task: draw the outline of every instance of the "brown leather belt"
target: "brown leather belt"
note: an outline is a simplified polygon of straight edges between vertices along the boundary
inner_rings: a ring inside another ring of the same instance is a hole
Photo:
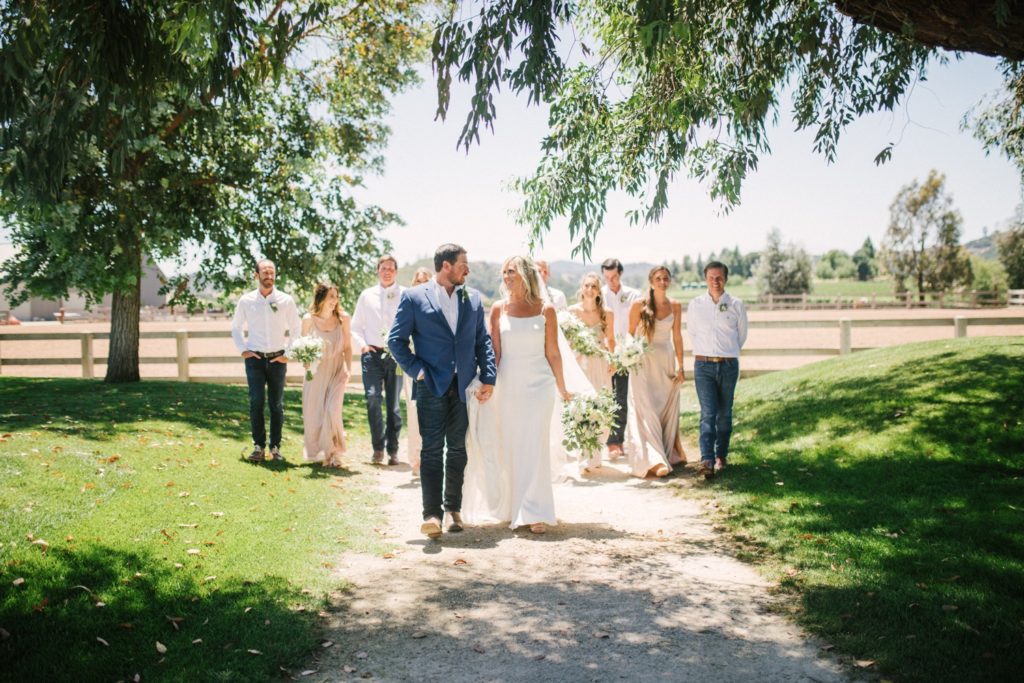
[[[270,361],[285,354],[284,349],[279,351],[269,352],[264,352],[254,351],[260,358]]]
[[[701,361],[705,362],[718,363],[729,360],[734,360],[733,358],[729,357],[708,356],[698,355],[694,355],[695,361]]]

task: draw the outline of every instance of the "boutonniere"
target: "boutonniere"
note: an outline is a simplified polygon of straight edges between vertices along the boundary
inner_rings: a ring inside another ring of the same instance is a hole
[[[719,304],[718,309],[721,312],[726,312],[728,309],[728,304],[724,302],[723,302]]]
[[[272,301],[268,303],[273,313],[277,313],[278,311],[278,307],[276,303]]]
[[[464,287],[460,289],[460,297],[463,303],[464,302],[468,302],[469,300],[469,294],[466,288]]]
[[[620,303],[626,303],[628,298],[626,293],[622,293],[621,295],[620,293],[619,299]]]
[[[390,300],[394,299],[396,295],[394,291],[388,291],[386,294],[386,299]]]

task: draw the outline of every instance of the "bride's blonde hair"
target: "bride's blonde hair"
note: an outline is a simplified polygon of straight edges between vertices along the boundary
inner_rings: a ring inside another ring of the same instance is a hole
[[[527,304],[533,304],[544,300],[541,292],[540,277],[536,266],[530,258],[525,256],[512,256],[502,264],[502,272],[511,265],[520,276],[525,286],[525,300]],[[510,294],[503,280],[499,290],[502,297],[507,299]]]

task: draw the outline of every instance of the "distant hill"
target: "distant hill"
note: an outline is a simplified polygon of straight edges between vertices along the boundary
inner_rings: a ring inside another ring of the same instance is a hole
[[[970,253],[986,260],[998,260],[998,249],[996,240],[1001,233],[996,232],[983,237],[967,242],[963,245]]]

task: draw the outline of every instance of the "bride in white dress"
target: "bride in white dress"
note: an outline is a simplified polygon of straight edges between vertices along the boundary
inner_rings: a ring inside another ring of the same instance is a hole
[[[516,256],[503,263],[501,293],[504,298],[493,304],[490,317],[490,329],[498,370],[494,396],[485,406],[470,406],[470,433],[467,437],[467,449],[471,451],[464,495],[464,511],[468,521],[478,522],[488,518],[510,522],[510,529],[528,525],[533,533],[545,533],[547,526],[556,524],[550,445],[550,430],[556,395],[567,401],[570,397],[564,382],[555,308],[543,300],[539,280],[533,263],[525,257]]]

